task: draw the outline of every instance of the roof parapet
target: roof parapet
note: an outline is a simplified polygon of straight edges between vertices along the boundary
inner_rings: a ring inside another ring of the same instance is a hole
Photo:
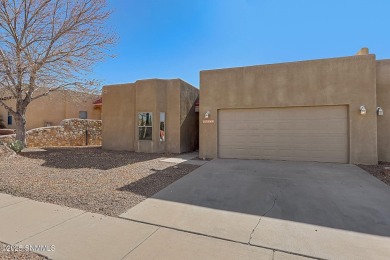
[[[369,49],[366,47],[364,47],[360,49],[356,54],[357,55],[368,55],[369,53]]]

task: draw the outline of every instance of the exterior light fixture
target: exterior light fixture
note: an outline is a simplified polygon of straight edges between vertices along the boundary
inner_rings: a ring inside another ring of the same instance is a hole
[[[210,111],[208,111],[205,113],[205,117],[206,119],[209,118],[210,114]]]
[[[363,104],[360,108],[360,114],[362,115],[366,115],[367,111],[364,105]]]
[[[383,116],[384,113],[382,108],[381,107],[377,107],[377,115],[379,116]]]

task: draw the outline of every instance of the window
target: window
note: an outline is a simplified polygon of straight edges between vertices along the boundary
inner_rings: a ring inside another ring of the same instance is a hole
[[[138,122],[139,136],[139,140],[152,140],[152,113],[150,112],[143,112],[138,114]]]
[[[165,112],[160,112],[160,142],[164,142],[165,140]]]
[[[87,113],[87,111],[80,111],[79,114],[79,118],[82,119],[87,119],[88,118]]]
[[[13,123],[13,119],[12,115],[8,112],[8,125],[12,125]]]

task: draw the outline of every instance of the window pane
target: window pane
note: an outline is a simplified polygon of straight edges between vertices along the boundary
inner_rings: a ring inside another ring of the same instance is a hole
[[[165,112],[161,112],[160,115],[160,141],[163,142],[165,141]]]
[[[144,113],[140,113],[138,114],[139,118],[138,122],[138,126],[152,126],[152,113],[146,112]]]
[[[80,111],[79,114],[79,118],[82,119],[87,119],[87,111]]]
[[[8,125],[12,125],[13,123],[13,119],[12,114],[11,116],[9,112],[8,115],[8,121],[7,119],[8,123],[7,121]]]
[[[139,127],[139,140],[152,140],[152,127]]]

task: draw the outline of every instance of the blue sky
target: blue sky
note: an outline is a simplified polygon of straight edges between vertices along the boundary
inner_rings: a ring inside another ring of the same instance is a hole
[[[390,58],[390,1],[328,0],[319,1],[301,0],[147,0],[108,0],[109,6],[115,11],[109,21],[108,26],[116,31],[120,39],[114,48],[115,58],[106,60],[96,65],[92,77],[102,80],[104,84],[111,84],[133,82],[139,79],[154,78],[180,78],[199,87],[199,71],[210,69],[265,64],[353,55],[362,47],[369,47],[371,53],[375,53],[378,59]]]

